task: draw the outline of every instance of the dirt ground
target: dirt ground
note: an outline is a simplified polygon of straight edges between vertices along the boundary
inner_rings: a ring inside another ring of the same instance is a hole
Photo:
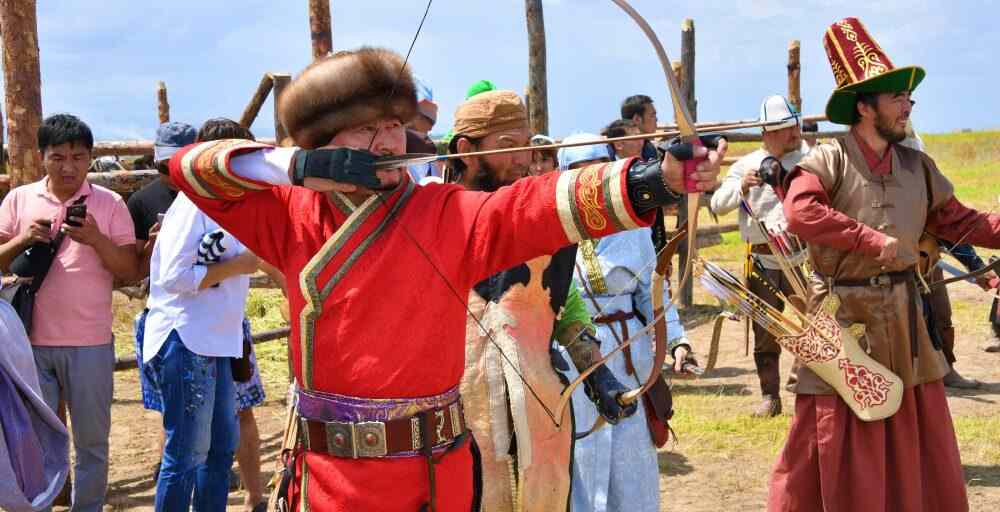
[[[785,416],[758,423],[746,417],[760,396],[751,358],[744,355],[741,327],[734,323],[724,328],[719,359],[715,370],[700,380],[676,382],[675,392],[680,440],[660,452],[662,510],[693,512],[762,510],[765,503],[767,472],[783,442],[794,401],[790,395],[784,395]],[[982,352],[987,328],[978,320],[985,316],[986,300],[968,285],[953,292],[953,302],[973,304],[969,313],[956,312],[956,320],[971,319],[958,327],[958,367],[966,376],[984,381],[984,388],[970,392],[949,391],[949,401],[962,447],[972,511],[1000,510],[1000,443],[995,422],[1000,398],[1000,355]],[[160,428],[158,415],[142,409],[136,371],[122,371],[116,375],[108,504],[116,510],[151,510],[154,490],[151,474],[158,457],[156,439]],[[255,410],[261,434],[265,477],[270,474],[283,429],[284,391],[279,383],[269,385],[267,403]],[[708,314],[686,315],[689,325],[688,335],[698,348],[707,346],[711,327]],[[243,492],[232,492],[229,510],[242,510]],[[782,357],[782,376],[786,375],[792,359]],[[986,439],[976,438],[979,433],[989,434]],[[712,313],[711,308],[703,307],[702,313]],[[979,420],[986,422],[982,429]]]

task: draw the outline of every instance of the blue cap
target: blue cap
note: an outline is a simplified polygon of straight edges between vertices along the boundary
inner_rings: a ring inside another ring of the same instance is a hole
[[[598,160],[602,158],[606,158],[610,160],[611,156],[608,145],[601,136],[595,134],[579,133],[567,137],[561,142],[565,143],[588,142],[593,140],[594,144],[590,145],[559,148],[557,156],[560,170],[568,170],[570,166],[576,163],[585,161]]]
[[[197,135],[195,128],[189,124],[178,122],[168,122],[162,124],[157,128],[156,137],[154,144],[154,162],[160,162],[168,159],[181,148],[194,143]]]
[[[417,76],[413,76],[415,87],[416,85],[416,91],[417,99],[418,103],[422,101],[434,101],[433,94],[431,87],[425,82]]]

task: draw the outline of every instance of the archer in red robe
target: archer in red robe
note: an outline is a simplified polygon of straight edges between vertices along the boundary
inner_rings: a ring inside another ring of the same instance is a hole
[[[290,345],[298,391],[298,413],[304,420],[304,449],[296,452],[291,506],[296,510],[469,510],[473,506],[473,444],[461,443],[463,428],[457,391],[464,367],[467,297],[474,284],[495,273],[579,241],[649,224],[657,207],[676,201],[684,180],[682,166],[675,158],[620,167],[604,164],[563,173],[527,178],[491,193],[467,191],[456,185],[417,186],[397,169],[388,173],[400,181],[390,192],[343,194],[305,179],[311,188],[290,185],[290,178],[315,158],[328,158],[334,151],[276,147],[229,139],[187,147],[171,158],[169,170],[174,182],[201,209],[264,260],[287,275],[292,327]],[[414,85],[401,57],[386,50],[365,48],[352,52],[341,52],[313,64],[288,86],[279,103],[283,123],[297,143],[310,149],[338,145],[383,155],[403,153],[406,144],[402,124],[415,113]],[[697,154],[708,159],[693,176],[702,191],[714,185],[726,145],[711,153],[700,147]],[[428,446],[435,446],[434,457],[418,457]],[[318,179],[335,187],[346,182]]]

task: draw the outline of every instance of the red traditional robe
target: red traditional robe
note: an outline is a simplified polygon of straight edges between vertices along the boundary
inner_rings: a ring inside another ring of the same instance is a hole
[[[374,196],[360,205],[351,205],[345,196],[274,183],[288,182],[279,165],[267,171],[262,160],[252,169],[234,165],[232,158],[270,147],[244,141],[218,141],[187,147],[170,160],[170,173],[175,183],[207,214],[265,260],[288,275],[292,333],[290,338],[295,375],[302,388],[363,398],[412,398],[441,394],[459,385],[464,366],[466,302],[471,286],[490,275],[585,238],[595,238],[647,224],[653,219],[636,216],[626,194],[625,166],[596,165],[579,170],[523,179],[494,193],[471,192],[454,185],[417,186],[407,180],[383,200]],[[428,500],[427,462],[421,457],[382,459],[347,459],[307,452],[299,465],[299,510],[396,510],[413,512]],[[472,458],[468,446],[445,455],[436,467],[438,511],[469,511],[472,497]]]

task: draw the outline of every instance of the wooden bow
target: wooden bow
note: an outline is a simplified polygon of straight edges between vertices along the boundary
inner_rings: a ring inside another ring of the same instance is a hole
[[[664,290],[670,263],[681,242],[687,234],[686,227],[680,229],[667,242],[663,222],[662,212],[658,212],[658,220],[654,226],[653,239],[657,254],[656,263],[651,275],[653,315],[654,319],[648,323],[646,328],[623,341],[613,324],[607,325],[617,343],[617,347],[605,356],[587,372],[587,376],[598,366],[607,362],[617,353],[622,351],[634,341],[644,336],[651,326],[654,332],[654,357],[653,366],[646,380],[639,387],[624,393],[618,397],[619,404],[626,406],[634,402],[654,384],[661,373],[661,369],[666,356],[669,343],[666,324],[666,309],[663,302]],[[577,439],[581,439],[602,428],[608,421],[599,414],[594,423],[585,433],[575,435]],[[579,278],[584,290],[597,312],[601,309],[582,273]],[[582,381],[587,377],[582,375],[573,382]]]

